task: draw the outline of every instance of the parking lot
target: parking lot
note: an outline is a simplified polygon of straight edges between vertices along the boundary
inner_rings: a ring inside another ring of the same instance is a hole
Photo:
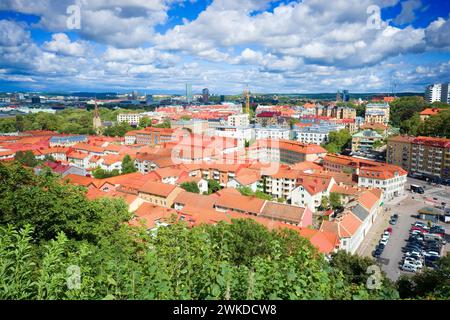
[[[425,206],[432,206],[426,199],[433,198],[437,198],[439,203],[444,201],[450,205],[450,193],[449,187],[439,187],[426,185],[423,181],[415,181],[409,178],[407,187],[409,190],[409,184],[425,185],[425,193],[421,195],[405,190],[405,196],[386,203],[383,211],[377,219],[371,230],[359,248],[358,253],[364,256],[372,256],[372,252],[379,241],[383,232],[386,228],[391,227],[393,231],[387,244],[381,256],[378,260],[389,278],[395,281],[402,273],[412,275],[412,273],[401,271],[399,267],[403,256],[402,247],[406,244],[411,226],[416,221],[424,221],[410,216],[417,214],[417,211]],[[438,224],[444,227],[446,231],[446,239],[447,243],[444,248],[444,254],[450,251],[450,224],[439,222]],[[397,224],[393,226],[389,225],[389,217],[395,213],[399,215]]]

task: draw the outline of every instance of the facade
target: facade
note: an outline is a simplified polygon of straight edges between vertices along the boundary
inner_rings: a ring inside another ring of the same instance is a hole
[[[148,127],[143,130],[139,130],[135,132],[136,136],[136,143],[139,144],[154,146],[157,145],[172,141],[173,137],[174,130],[167,128],[160,128]]]
[[[209,132],[209,125],[208,121],[204,120],[190,119],[192,120],[185,120],[171,121],[171,128],[175,130],[180,130],[185,129],[194,134],[205,134]]]
[[[268,162],[279,162],[287,164],[292,164],[305,161],[315,161],[320,158],[325,156],[327,152],[325,149],[320,146],[312,144],[305,144],[300,142],[289,140],[258,140],[251,146],[250,146],[248,154],[250,159]]]
[[[272,127],[266,126],[268,127],[255,127],[255,137],[257,140],[264,139],[287,140],[291,139],[290,138],[290,130],[287,128]]]
[[[248,114],[236,114],[234,115],[230,115],[227,120],[229,126],[244,127],[250,126],[249,125],[250,123]]]
[[[382,200],[391,200],[404,194],[404,189],[407,178],[407,172],[399,167],[391,165],[385,165],[374,167],[364,166],[360,168],[358,178],[358,186],[369,188],[378,188],[382,190]]]
[[[50,147],[70,147],[78,143],[82,142],[86,142],[88,141],[88,137],[84,135],[80,135],[76,136],[56,136],[51,138],[49,142]]]
[[[375,103],[369,103],[371,104],[367,104],[366,108],[365,117],[365,123],[369,123],[373,124],[376,123],[380,123],[386,125],[389,123],[390,115],[390,107],[388,103],[381,104]]]
[[[147,182],[140,188],[138,194],[140,198],[152,204],[164,207],[171,208],[177,195],[184,191],[183,189],[177,186],[169,184],[165,184],[160,182]]]
[[[215,128],[214,132],[214,136],[220,137],[237,139],[238,140],[238,144],[239,148],[244,146],[246,141],[248,142],[254,139],[255,137],[255,132],[253,128],[247,126],[247,127],[222,126],[221,126],[219,126]]]
[[[414,175],[420,175],[427,178],[437,178],[446,180],[450,178],[450,139],[427,137],[413,137],[397,136],[388,139],[386,161],[390,164],[394,164],[400,166],[409,172]]]
[[[334,106],[331,110],[331,114],[329,115],[323,115],[325,116],[329,116],[333,118],[340,119],[355,119],[356,117],[356,109],[354,108],[348,107],[344,107]]]
[[[364,130],[353,135],[352,138],[352,151],[354,152],[365,151],[369,151],[373,149],[373,146],[376,141],[380,141],[383,137],[375,131],[373,130]]]
[[[126,122],[133,126],[135,126],[139,125],[140,120],[144,117],[144,115],[140,113],[125,113],[123,114],[119,114],[117,117],[117,122],[119,123]]]
[[[410,172],[411,168],[412,148],[412,142],[414,139],[414,137],[404,136],[396,136],[388,139],[387,143],[386,156],[386,163],[398,166],[409,172]]]
[[[344,128],[343,126],[334,125],[326,124],[322,124],[320,125],[314,125],[306,127],[302,127],[294,131],[295,137],[296,140],[303,143],[321,145],[319,144],[327,143],[328,139],[329,133],[333,131],[337,131]]]
[[[425,98],[428,103],[439,102],[449,103],[450,102],[450,98],[449,83],[440,83],[438,84],[433,84],[426,87],[425,94]]]
[[[411,172],[420,174],[426,177],[435,177],[446,180],[450,179],[450,139],[426,137],[417,137],[412,141],[411,156]]]

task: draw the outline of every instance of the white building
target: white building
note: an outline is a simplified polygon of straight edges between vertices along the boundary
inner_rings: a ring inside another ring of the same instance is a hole
[[[227,121],[229,126],[244,127],[250,126],[249,125],[250,123],[248,114],[237,114],[229,116]]]
[[[407,172],[400,167],[387,164],[383,166],[371,167],[363,167],[359,170],[358,181],[358,186],[370,188],[378,188],[382,190],[382,199],[386,201],[387,200],[391,200],[395,198],[404,194],[405,185],[407,178]]]
[[[430,103],[437,102],[435,101],[440,102],[449,103],[450,101],[450,95],[449,86],[448,82],[443,84],[439,83],[440,84],[434,84],[427,86],[425,93],[425,99]]]
[[[119,123],[126,122],[130,124],[135,126],[139,125],[140,120],[144,117],[144,114],[140,113],[125,113],[123,114],[119,114],[117,117],[117,122]]]
[[[334,125],[325,124],[321,125],[314,125],[309,127],[305,127],[295,130],[295,137],[297,141],[309,144],[315,144],[320,145],[328,142],[328,137],[330,132],[334,131],[338,131],[345,128],[343,125],[339,126],[340,125]]]
[[[264,127],[255,127],[255,136],[257,140],[273,139],[276,140],[289,140],[290,138],[290,130],[287,128]]]
[[[250,127],[245,127],[223,126],[217,126],[214,130],[214,136],[221,137],[237,139],[238,141],[238,145],[239,147],[243,147],[245,145],[245,141],[249,141],[253,140],[255,136],[254,129]]]
[[[303,207],[308,207],[312,212],[316,212],[317,208],[321,205],[322,197],[328,197],[333,186],[337,182],[332,178],[324,178],[311,176],[306,178],[306,175],[303,179],[299,179],[299,184],[291,193],[291,197],[292,205]]]

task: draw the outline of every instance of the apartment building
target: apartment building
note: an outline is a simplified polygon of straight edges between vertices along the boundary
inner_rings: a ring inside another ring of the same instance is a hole
[[[238,146],[243,147],[246,141],[248,142],[254,140],[255,136],[255,130],[251,127],[248,126],[244,127],[239,127],[227,125],[217,126],[214,130],[214,136],[228,138],[237,139],[238,143]]]
[[[381,123],[386,125],[389,123],[390,115],[390,107],[388,103],[381,104],[375,103],[369,103],[371,104],[367,104],[366,108],[365,117],[365,123]]]
[[[255,130],[255,136],[257,140],[267,139],[284,140],[289,140],[290,138],[290,132],[289,128],[285,128],[273,127],[268,126],[266,127],[255,127],[254,132]]]
[[[205,120],[192,119],[190,120],[185,120],[171,121],[171,128],[175,130],[183,130],[181,129],[187,130],[191,133],[196,134],[204,134],[210,132],[209,123]]]
[[[172,141],[174,138],[174,130],[169,128],[159,128],[149,127],[142,130],[135,131],[136,141],[137,144],[140,144],[152,146],[159,145],[168,142]]]
[[[390,164],[394,164],[400,166],[412,174],[429,178],[450,179],[450,139],[427,137],[415,137],[397,136],[388,139],[386,161]]]
[[[341,125],[323,124],[315,125],[302,127],[298,129],[294,130],[294,135],[296,140],[303,143],[321,145],[319,144],[327,143],[329,134],[331,132],[340,130],[345,127]]]
[[[417,173],[427,177],[436,177],[442,179],[450,179],[450,139],[426,137],[417,137],[412,141],[411,154],[411,166],[410,170],[413,174]]]
[[[449,83],[439,83],[437,84],[433,84],[426,87],[425,94],[425,98],[427,102],[432,103],[437,101],[438,102],[450,103],[450,96]]]
[[[135,126],[139,125],[140,121],[144,116],[144,114],[140,113],[125,113],[117,115],[117,122],[119,123],[126,122],[133,126]]]
[[[331,115],[329,115],[333,118],[340,119],[355,119],[356,117],[356,109],[354,108],[348,107],[344,107],[334,106],[331,110]]]
[[[241,127],[245,127],[249,126],[250,123],[249,116],[248,114],[236,114],[234,115],[230,115],[227,120],[228,125],[230,126]]]
[[[292,164],[305,161],[314,161],[326,155],[327,151],[319,145],[302,143],[297,141],[289,140],[258,140],[248,148],[248,154],[250,159],[268,162],[279,162],[287,164]]]
[[[404,194],[404,189],[407,178],[407,172],[398,166],[390,165],[383,165],[381,166],[362,166],[359,171],[358,178],[358,186],[369,188],[378,188],[382,190],[382,200],[391,200]]]
[[[368,129],[370,130],[365,130],[357,133],[352,136],[352,151],[354,152],[365,151],[369,151],[373,149],[373,146],[376,141],[380,141],[383,137],[375,131]]]

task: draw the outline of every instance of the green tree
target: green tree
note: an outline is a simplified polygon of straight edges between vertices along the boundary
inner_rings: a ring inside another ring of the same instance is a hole
[[[145,117],[141,118],[139,123],[139,127],[145,128],[147,127],[151,127],[152,125],[152,119],[148,117]]]
[[[416,96],[408,96],[404,97],[400,97],[396,99],[390,103],[390,123],[395,127],[401,127],[402,122],[411,118],[415,113],[419,113],[425,109],[427,105],[426,101],[422,97]]]
[[[199,188],[196,182],[193,181],[189,182],[184,182],[179,186],[188,192],[195,193],[199,194],[200,192]]]
[[[329,202],[331,206],[333,209],[337,209],[342,207],[341,195],[337,193],[333,192],[331,192],[329,198]]]
[[[208,184],[208,194],[211,194],[216,192],[221,189],[220,183],[213,179],[209,179],[207,180]]]
[[[120,175],[120,171],[117,169],[116,169],[109,171],[106,170],[101,168],[98,168],[94,170],[93,169],[92,174],[93,176],[98,179],[102,179],[116,176]]]
[[[137,171],[136,166],[135,168],[134,162],[131,158],[129,154],[125,155],[122,161],[122,171],[121,169],[122,174],[132,173]]]
[[[418,128],[418,134],[426,136],[432,136],[450,138],[450,109],[448,109],[438,113],[438,114],[430,117],[420,124]]]
[[[324,146],[327,151],[331,153],[339,153],[343,151],[346,147],[348,147],[351,142],[352,137],[348,130],[344,129],[342,130],[330,132],[329,136],[328,137],[328,143]]]
[[[38,163],[32,151],[28,150],[24,152],[22,151],[17,151],[15,155],[14,159],[23,165],[30,167],[35,167]]]
[[[335,272],[339,272],[343,274],[348,285],[366,286],[369,277],[373,275],[373,273],[368,271],[371,266],[376,266],[375,262],[371,258],[354,255],[340,249],[337,253],[333,253],[331,257],[330,265]],[[374,289],[370,296],[376,295],[380,295],[383,297],[391,299],[397,299],[399,296],[394,283],[388,279],[386,277],[385,273],[381,271],[379,280],[381,285],[381,289]]]

